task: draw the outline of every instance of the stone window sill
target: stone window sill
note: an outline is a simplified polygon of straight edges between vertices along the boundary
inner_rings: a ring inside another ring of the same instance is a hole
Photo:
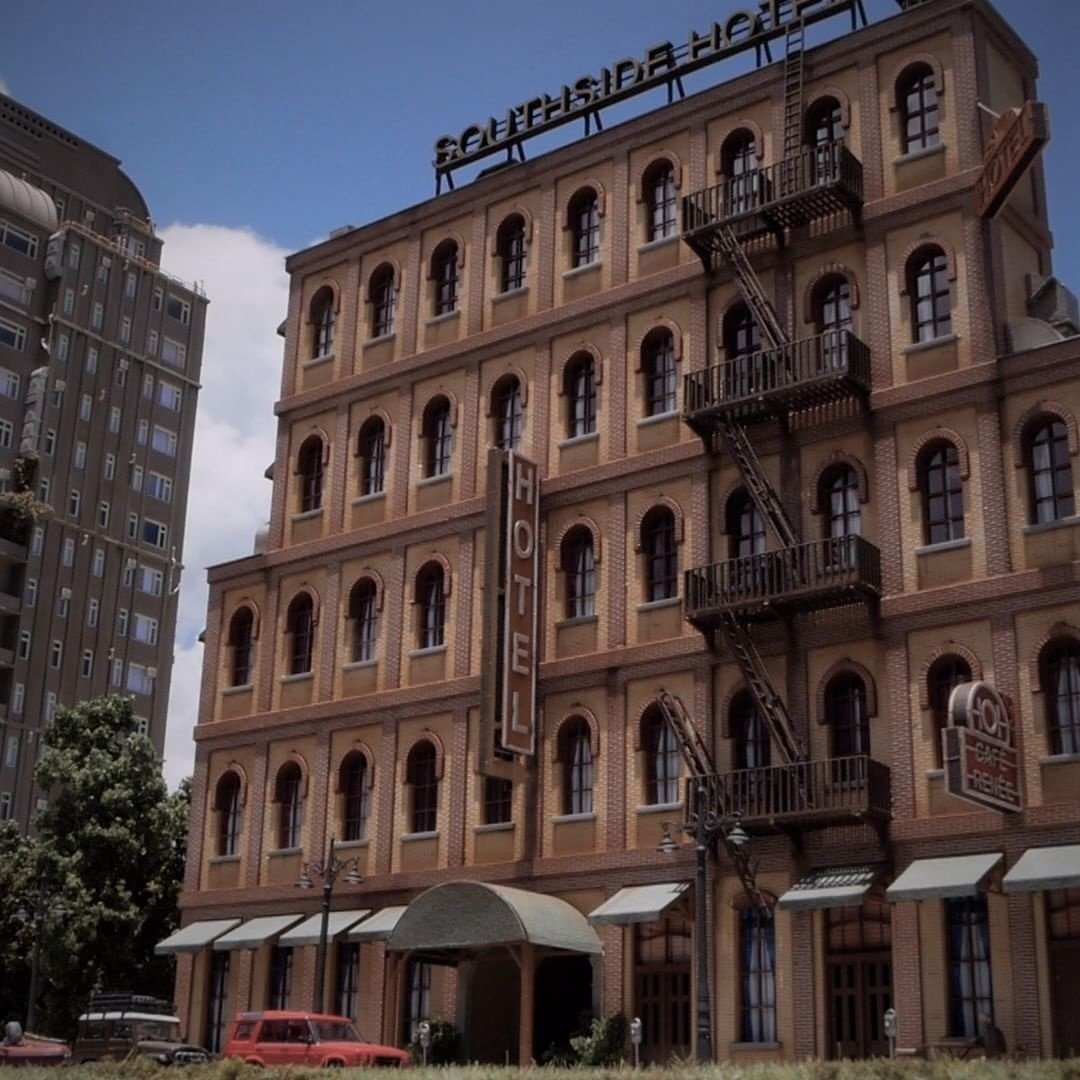
[[[442,483],[447,483],[451,481],[453,477],[452,471],[439,475],[420,478],[417,482],[417,487],[420,488],[435,486]]]
[[[900,155],[894,159],[893,166],[901,166],[909,162],[931,157],[940,154],[944,154],[946,146],[943,142],[938,142],[932,146],[916,149]]]
[[[211,856],[208,861],[210,865],[223,865],[241,862],[241,856],[238,854],[220,855]]]
[[[565,270],[562,274],[562,278],[566,280],[585,275],[591,272],[599,270],[603,265],[602,260],[598,259],[592,262]]]
[[[636,807],[635,813],[639,815],[648,815],[662,813],[670,813],[681,812],[683,808],[682,801],[677,802],[643,805]]]
[[[577,626],[586,625],[594,623],[598,623],[598,615],[586,615],[568,618],[557,621],[555,625],[556,630]]]
[[[954,332],[925,341],[916,342],[908,345],[904,348],[905,355],[909,355],[931,350],[950,343],[956,342],[957,336]]]
[[[323,507],[296,513],[291,515],[290,519],[292,523],[297,523],[318,518],[323,515]]]
[[[303,672],[295,674],[280,676],[280,684],[286,684],[297,683],[313,679],[313,672]]]
[[[429,840],[438,838],[440,834],[438,830],[429,831],[414,833],[407,833],[402,835],[401,839],[403,843]]]
[[[386,498],[386,491],[380,491],[354,497],[351,501],[351,505],[355,506],[357,505],[377,502]]]
[[[367,848],[369,844],[369,839],[365,839],[349,841],[335,840],[335,851],[362,849]]]
[[[734,1042],[729,1044],[729,1050],[734,1052],[753,1051],[772,1051],[782,1049],[782,1043],[778,1041],[774,1042]]]
[[[559,825],[580,822],[595,821],[597,816],[595,812],[559,815],[552,818],[553,825]]]
[[[1060,519],[1055,521],[1031,524],[1024,526],[1022,531],[1024,535],[1035,534],[1061,528],[1065,528],[1080,524],[1080,516],[1076,515]]]
[[[441,645],[415,649],[409,652],[410,659],[433,655],[447,652],[447,645]]]
[[[637,250],[639,254],[662,248],[677,243],[680,238],[677,232],[669,236],[662,237],[648,241],[638,246]]]
[[[558,443],[559,450],[599,440],[599,432],[595,431],[586,434],[570,437],[563,440]]]
[[[302,367],[308,369],[332,362],[335,357],[335,353],[331,352],[307,360],[303,362]]]
[[[222,691],[222,696],[233,696],[247,693],[253,690],[253,684],[249,682],[244,684],[225,688]]]
[[[674,419],[678,419],[681,415],[678,408],[640,418],[636,420],[636,427],[645,427]]]
[[[380,345],[394,339],[396,335],[394,331],[365,340],[361,345],[361,349],[366,349]]]
[[[460,318],[460,308],[455,308],[454,310],[437,315],[430,318],[425,321],[425,327],[429,327],[434,326]]]
[[[493,304],[497,304],[504,300],[508,300],[529,294],[529,286],[521,286],[493,295],[492,300]]]
[[[1044,756],[1039,758],[1039,764],[1049,766],[1072,764],[1080,763],[1080,753],[1062,753]]]
[[[681,605],[681,597],[677,596],[669,598],[641,603],[636,606],[637,612],[644,613],[679,606]]]
[[[502,822],[475,826],[473,830],[475,834],[481,834],[514,831],[515,827],[515,823],[511,821],[509,822]]]
[[[345,672],[377,667],[378,663],[378,658],[372,658],[374,659],[347,662],[342,666]]]
[[[303,848],[299,846],[271,850],[267,852],[269,858],[287,857],[302,854]]]
[[[954,540],[941,542],[935,544],[925,545],[916,549],[916,556],[920,557],[946,551],[957,550],[970,547],[973,544],[971,538],[964,537]]]

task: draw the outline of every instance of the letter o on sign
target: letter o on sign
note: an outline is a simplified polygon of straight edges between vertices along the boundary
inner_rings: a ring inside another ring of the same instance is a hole
[[[534,547],[534,535],[532,525],[527,519],[517,519],[513,525],[513,548],[515,556],[521,558],[531,557]]]
[[[969,728],[1005,746],[1012,746],[1011,722],[1008,708],[1000,694],[988,683],[980,681],[960,684],[953,691],[948,705],[951,724]]]

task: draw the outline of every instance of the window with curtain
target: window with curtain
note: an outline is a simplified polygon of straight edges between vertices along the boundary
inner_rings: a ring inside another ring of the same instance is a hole
[[[377,593],[375,582],[369,578],[362,578],[353,587],[349,595],[348,615],[351,627],[351,662],[368,662],[375,659],[378,633],[378,616]]]
[[[923,506],[924,540],[929,545],[962,539],[965,535],[963,488],[957,448],[950,442],[940,441],[925,447],[919,456],[918,477]]]
[[[500,263],[500,291],[504,293],[524,287],[526,278],[526,228],[524,219],[519,215],[515,214],[504,220],[497,233],[496,246]]]
[[[579,527],[570,531],[564,539],[562,550],[562,562],[565,578],[566,618],[578,618],[591,617],[596,614],[596,567],[592,533],[587,527]]]
[[[587,353],[581,353],[571,359],[567,365],[564,376],[564,391],[567,401],[567,434],[569,438],[576,438],[595,433],[597,417],[597,394],[595,364],[592,356]]]
[[[1073,516],[1075,512],[1072,469],[1067,430],[1063,420],[1045,418],[1029,427],[1025,435],[1025,447],[1029,472],[1030,518],[1032,524],[1049,523]]]
[[[776,974],[774,923],[772,911],[766,908],[750,907],[739,912],[740,927],[741,1041],[747,1043],[772,1043],[777,1041]]]
[[[413,959],[408,962],[406,974],[405,1017],[405,1043],[410,1043],[417,1037],[420,1021],[431,1019],[431,1000],[432,966],[428,963]]]
[[[1080,754],[1080,642],[1072,638],[1053,640],[1044,647],[1040,656],[1040,682],[1045,700],[1046,720],[1051,752],[1055,754]]]
[[[646,239],[650,242],[674,236],[677,228],[677,204],[674,166],[666,159],[651,165],[642,180],[643,193],[647,208],[647,222]]]
[[[498,380],[492,392],[491,408],[495,427],[495,445],[498,449],[518,451],[521,445],[523,416],[522,390],[518,377],[510,375]]]
[[[980,1016],[985,1013],[993,1017],[993,1006],[988,913],[985,893],[975,896],[945,899],[949,980],[949,1034],[956,1037],[975,1038],[981,1034]]]
[[[439,783],[437,773],[437,758],[435,746],[429,741],[423,740],[414,745],[410,752],[406,765],[407,782],[411,790],[411,798],[409,830],[413,833],[429,833],[437,830]]]
[[[647,416],[658,416],[673,412],[677,406],[677,379],[674,340],[670,330],[659,330],[649,334],[642,345],[642,365],[645,381],[645,410]]]
[[[231,687],[247,686],[251,683],[254,642],[254,616],[250,607],[244,606],[235,612],[230,622],[228,641],[231,661],[229,672]]]
[[[431,260],[431,275],[434,285],[434,316],[449,314],[457,310],[458,298],[458,280],[459,258],[458,245],[453,241],[449,240],[441,243],[436,247]]]
[[[293,949],[273,945],[270,960],[268,1005],[269,1009],[282,1010],[290,1007],[293,960]]]
[[[649,511],[641,524],[641,541],[646,560],[645,571],[646,599],[649,603],[675,598],[678,594],[678,561],[675,517],[671,510],[665,507],[656,507]]]
[[[813,316],[817,333],[822,336],[821,364],[827,369],[843,370],[847,363],[848,333],[853,326],[851,287],[847,278],[839,273],[826,277],[816,285],[812,295]]]
[[[368,419],[361,427],[358,438],[358,451],[360,471],[360,496],[368,496],[379,494],[384,491],[386,463],[386,435],[385,426],[381,418],[376,416]]]
[[[927,686],[928,698],[934,722],[934,755],[936,767],[942,767],[942,756],[941,733],[949,724],[948,709],[949,699],[954,688],[960,684],[973,680],[970,666],[964,658],[953,654],[937,658],[927,674]]]
[[[425,409],[423,417],[424,457],[424,476],[429,478],[449,475],[451,469],[452,453],[452,430],[450,401],[441,396],[432,400]]]
[[[767,725],[751,693],[744,689],[734,696],[729,707],[729,729],[735,741],[735,764],[737,769],[751,769],[766,768],[771,765],[771,741]]]
[[[725,193],[725,211],[728,216],[733,216],[751,211],[755,205],[759,179],[756,140],[751,132],[741,129],[728,136],[721,149],[721,170],[727,182]]]
[[[300,496],[300,512],[310,512],[322,507],[324,446],[319,436],[311,436],[303,442],[299,450],[297,460],[297,468]]]
[[[563,768],[563,813],[568,815],[577,814],[588,814],[593,812],[593,762],[591,734],[587,721],[581,717],[576,717],[564,724],[560,733],[560,758]]]
[[[367,839],[370,808],[370,791],[367,761],[361,752],[353,752],[346,756],[341,767],[339,782],[342,799],[342,839],[347,842],[361,841]]]
[[[737,558],[761,554],[766,551],[767,541],[765,522],[760,510],[745,489],[741,489],[730,496],[726,510],[726,529],[729,539],[729,558]]]
[[[852,673],[843,673],[832,677],[825,690],[825,710],[832,734],[832,756],[868,755],[870,751],[870,730],[866,687],[861,677]]]
[[[332,291],[328,288],[318,290],[313,299],[311,310],[311,322],[313,327],[312,354],[313,359],[329,356],[333,350],[335,320],[334,299]]]
[[[360,944],[343,941],[337,944],[336,953],[334,999],[334,1007],[336,1015],[345,1016],[356,1022],[359,1012],[360,963]]]
[[[288,639],[288,674],[293,675],[310,673],[312,669],[314,638],[314,614],[312,597],[307,593],[301,593],[292,600],[287,611],[286,628]]]
[[[228,984],[230,951],[215,951],[210,953],[209,983],[207,996],[206,1049],[213,1054],[220,1053],[224,1043],[225,1030],[229,1020],[228,1007]]]
[[[418,575],[416,598],[418,610],[418,647],[422,649],[444,646],[445,634],[445,586],[443,569],[438,563],[434,562],[426,565]]]
[[[378,338],[393,334],[394,328],[396,294],[394,268],[389,264],[382,264],[372,274],[369,284],[369,299],[371,306],[371,338]]]
[[[217,855],[222,856],[233,856],[239,854],[239,842],[242,825],[241,786],[240,778],[235,772],[230,770],[223,774],[218,782],[215,800],[218,827],[217,834]]]
[[[302,773],[296,762],[287,762],[278,772],[275,785],[275,800],[277,804],[277,840],[279,849],[294,849],[300,847],[303,812]]]
[[[951,296],[947,260],[944,252],[938,247],[923,248],[912,256],[907,269],[913,333],[913,339],[916,343],[934,340],[951,335]]]
[[[679,786],[681,753],[676,738],[659,707],[654,705],[645,714],[642,719],[641,741],[645,762],[645,787],[644,796],[646,805],[661,805],[678,803],[680,796]]]
[[[571,201],[568,211],[569,222],[572,233],[572,252],[571,265],[575,268],[593,264],[599,260],[600,244],[599,201],[596,191],[588,187],[577,193]]]
[[[858,476],[853,466],[842,464],[829,469],[822,476],[819,502],[827,508],[827,517],[825,521],[826,537],[834,539],[861,535],[861,509]]]

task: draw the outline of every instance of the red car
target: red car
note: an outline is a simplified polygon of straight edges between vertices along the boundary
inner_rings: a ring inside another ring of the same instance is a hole
[[[364,1041],[349,1018],[301,1011],[262,1011],[240,1013],[232,1023],[222,1053],[224,1058],[234,1058],[259,1066],[361,1066],[403,1068],[410,1064],[409,1054],[405,1051]]]
[[[70,1058],[71,1052],[69,1047],[61,1041],[23,1033],[21,1026],[16,1022],[9,1022],[6,1026],[4,1036],[0,1044],[0,1066],[39,1066],[63,1064]]]

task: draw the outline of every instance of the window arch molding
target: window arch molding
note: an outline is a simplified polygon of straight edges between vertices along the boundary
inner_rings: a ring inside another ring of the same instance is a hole
[[[937,428],[922,434],[914,441],[907,454],[908,490],[914,492],[920,491],[920,461],[925,450],[937,442],[951,443],[956,450],[961,480],[966,481],[970,478],[970,459],[967,445],[962,436],[953,429]]]
[[[346,790],[345,777],[347,767],[355,758],[361,758],[365,763],[364,782],[364,787],[371,791],[374,785],[375,761],[373,753],[366,743],[356,740],[351,747],[343,753],[335,771],[334,792],[339,795],[344,794]]]
[[[851,118],[851,108],[850,99],[847,93],[835,85],[830,85],[821,88],[816,92],[804,110],[804,118],[810,116],[825,102],[830,99],[834,100],[840,108],[840,119],[841,127],[846,130],[850,128]]]
[[[261,611],[257,603],[252,599],[244,597],[236,604],[225,623],[227,628],[231,628],[233,621],[240,612],[245,609],[250,611],[252,619],[252,625],[251,638],[253,643],[258,641],[261,624]]]
[[[350,617],[349,611],[349,602],[355,589],[366,580],[371,581],[374,587],[374,595],[376,610],[381,612],[383,608],[385,591],[385,584],[382,575],[376,570],[365,565],[357,571],[345,595],[346,601],[346,610],[343,616],[347,622]]]
[[[1070,638],[1080,642],[1080,626],[1062,621],[1057,621],[1051,626],[1046,634],[1037,641],[1029,658],[1028,664],[1029,676],[1032,694],[1044,695],[1042,658],[1045,651],[1052,644]]]
[[[422,443],[426,437],[424,420],[429,411],[439,398],[445,399],[449,407],[449,420],[452,430],[457,428],[460,411],[459,400],[455,392],[449,388],[440,386],[426,401],[418,416],[419,421],[417,433],[417,440]]]
[[[634,522],[633,540],[635,553],[640,554],[645,550],[642,540],[643,527],[647,519],[657,510],[666,509],[672,514],[675,526],[675,541],[677,545],[683,543],[685,536],[685,521],[681,506],[675,500],[668,496],[660,496],[653,499],[639,511]]]
[[[666,148],[662,148],[651,154],[644,164],[638,171],[634,194],[636,203],[644,203],[646,196],[646,178],[655,170],[666,163],[673,170],[674,185],[677,191],[681,189],[682,183],[683,168],[681,158],[673,151]]]
[[[302,595],[306,595],[310,598],[312,610],[312,628],[319,626],[321,603],[319,594],[313,585],[303,583],[292,593],[284,609],[286,621],[289,610],[297,599]]]
[[[490,254],[494,259],[501,255],[499,244],[499,239],[505,226],[515,217],[521,218],[524,226],[523,234],[526,248],[530,246],[532,242],[534,227],[534,219],[532,213],[522,205],[514,205],[501,216],[491,235],[491,245]]]
[[[673,348],[673,359],[677,365],[682,359],[683,353],[683,332],[677,323],[665,316],[657,316],[653,323],[638,334],[632,343],[630,354],[634,359],[636,372],[644,371],[644,357],[646,344],[653,335],[666,331],[670,334]]]
[[[921,709],[929,709],[931,705],[928,689],[928,679],[933,668],[943,658],[955,656],[964,660],[970,669],[973,682],[983,680],[983,666],[979,657],[963,643],[950,639],[933,648],[926,656],[919,670],[919,701]]]
[[[574,206],[585,193],[591,191],[596,199],[597,216],[602,219],[605,215],[606,201],[606,191],[604,186],[599,180],[588,178],[578,185],[564,203],[562,210],[562,227],[564,231],[574,228],[575,223],[573,217],[572,210]]]
[[[822,726],[828,725],[829,721],[826,707],[827,689],[836,677],[844,675],[853,675],[862,680],[866,694],[867,720],[876,719],[878,712],[878,703],[876,682],[870,671],[860,663],[849,658],[843,658],[829,667],[819,679],[816,692],[817,723]]]
[[[601,386],[603,379],[603,358],[599,349],[590,343],[581,342],[566,351],[560,359],[557,369],[559,373],[557,392],[558,397],[566,397],[566,374],[568,367],[584,354],[591,357],[593,365],[593,381],[596,386]]]
[[[218,776],[213,785],[210,809],[215,812],[225,809],[219,800],[220,793],[222,784],[229,775],[236,776],[238,783],[238,804],[242,809],[246,804],[248,789],[248,779],[246,771],[240,763],[233,760],[228,763]]]
[[[427,742],[433,747],[435,754],[435,780],[440,782],[444,779],[445,763],[445,748],[441,739],[435,732],[425,729],[414,736],[403,748],[400,760],[400,783],[405,784],[409,783],[410,765],[413,753],[422,743]]]
[[[412,590],[413,597],[412,604],[417,604],[415,583],[432,564],[436,564],[442,570],[443,584],[443,595],[444,599],[451,595],[452,575],[450,563],[446,556],[438,552],[432,552],[425,557],[412,576],[414,586]]]
[[[484,404],[485,416],[489,417],[493,415],[492,404],[496,389],[505,381],[512,377],[517,379],[522,407],[527,406],[528,400],[529,382],[523,370],[515,365],[509,365],[490,377],[482,396]]]
[[[330,440],[328,435],[322,427],[315,425],[303,433],[296,446],[293,469],[295,475],[300,473],[300,456],[303,449],[313,438],[317,438],[321,444],[321,462],[324,468],[328,466],[330,461]]]
[[[821,497],[823,480],[832,471],[844,465],[852,469],[857,479],[859,504],[865,504],[869,501],[868,474],[865,466],[859,458],[844,451],[836,450],[820,464],[813,475],[809,496],[810,509],[813,514],[820,514],[823,510]]]
[[[367,284],[365,290],[365,296],[368,302],[372,302],[372,282],[384,277],[388,267],[390,271],[390,279],[395,292],[400,291],[402,279],[402,270],[400,262],[393,256],[382,257],[367,276]]]
[[[756,702],[748,685],[740,677],[727,690],[719,705],[719,712],[717,716],[719,723],[719,736],[724,739],[734,739],[738,733],[732,730],[731,722],[732,708],[738,697],[743,694],[750,694],[752,700]]]
[[[910,296],[911,276],[910,267],[925,250],[939,248],[945,257],[947,278],[951,283],[957,279],[957,268],[955,248],[947,239],[936,235],[925,234],[907,244],[900,257],[899,264],[902,270],[899,292],[904,297]],[[953,310],[957,309],[954,296]]]
[[[584,528],[590,533],[592,541],[594,564],[599,565],[602,557],[601,546],[601,532],[595,520],[585,515],[581,515],[564,525],[557,535],[555,547],[557,560],[556,565],[556,570],[562,573],[566,569],[563,563],[563,553],[566,539],[575,529]]]
[[[279,782],[283,771],[291,764],[298,768],[300,776],[300,799],[306,800],[309,792],[310,772],[306,759],[298,751],[290,751],[279,763],[274,773],[271,802],[277,804],[279,800]]]
[[[815,301],[817,290],[828,278],[835,276],[843,277],[848,283],[850,308],[854,311],[858,309],[860,304],[860,292],[855,272],[845,264],[830,262],[819,267],[808,281],[803,291],[803,304],[804,322],[813,324],[816,320],[816,305]]]
[[[1023,468],[1027,463],[1025,441],[1028,432],[1042,417],[1053,418],[1061,421],[1065,425],[1070,456],[1076,456],[1080,451],[1080,431],[1075,416],[1065,407],[1053,401],[1045,400],[1033,405],[1023,413],[1014,426],[1012,434],[1013,460],[1015,468]]]
[[[889,107],[892,114],[902,113],[901,89],[916,71],[919,67],[926,67],[931,71],[935,90],[939,100],[945,93],[944,68],[939,58],[930,52],[920,52],[903,58],[894,68],[888,84],[892,88]]]
[[[336,315],[340,313],[341,292],[338,283],[332,277],[321,280],[313,291],[307,304],[307,312],[306,321],[310,324],[315,322],[316,313],[321,310],[322,303],[329,297],[332,312]]]
[[[450,230],[438,240],[432,248],[427,259],[426,275],[428,280],[434,280],[434,268],[436,260],[440,253],[445,253],[452,244],[456,251],[455,263],[459,276],[465,267],[465,243],[461,235],[454,230]]]
[[[717,175],[726,175],[725,168],[726,151],[735,136],[748,135],[753,139],[755,154],[759,167],[763,164],[765,143],[762,128],[753,120],[746,118],[741,118],[735,121],[732,125],[722,136],[715,154],[714,171]]]
[[[561,761],[560,753],[562,744],[564,740],[564,730],[570,725],[579,720],[583,720],[589,730],[589,742],[594,764],[600,749],[599,730],[599,724],[595,715],[590,709],[579,705],[573,705],[568,709],[555,726],[551,736],[551,761],[554,765]]]
[[[354,456],[360,456],[362,452],[361,440],[363,431],[372,420],[378,420],[382,422],[384,448],[388,450],[391,446],[393,426],[388,413],[380,407],[373,407],[359,424],[352,439]]]

